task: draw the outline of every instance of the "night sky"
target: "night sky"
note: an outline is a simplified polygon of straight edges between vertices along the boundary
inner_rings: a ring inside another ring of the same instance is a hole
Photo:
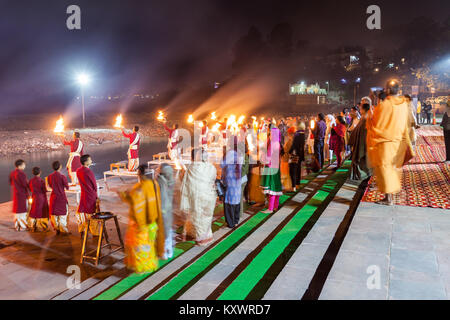
[[[266,36],[277,23],[286,22],[293,27],[295,40],[301,39],[330,49],[342,45],[368,45],[379,47],[380,51],[388,51],[397,45],[403,25],[418,16],[428,16],[439,22],[446,19],[450,10],[450,1],[255,1],[251,0],[233,1],[194,0],[190,1],[137,1],[91,0],[87,1],[43,0],[0,0],[0,38],[2,46],[0,52],[0,106],[3,114],[27,112],[32,105],[39,110],[45,110],[52,101],[64,107],[78,92],[73,80],[74,74],[80,70],[87,70],[93,75],[95,84],[91,94],[129,93],[142,91],[159,92],[172,89],[221,81],[231,75],[232,49],[237,40],[248,32],[250,26],[255,26]],[[66,27],[66,8],[72,4],[80,5],[82,13],[82,31],[69,31]],[[371,4],[377,4],[381,7],[382,31],[369,31],[366,27],[366,7]]]

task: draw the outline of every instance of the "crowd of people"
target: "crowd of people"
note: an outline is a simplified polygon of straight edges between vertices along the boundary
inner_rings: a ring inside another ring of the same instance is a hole
[[[361,180],[363,171],[367,177],[374,174],[378,189],[387,196],[379,203],[392,205],[392,196],[401,190],[400,169],[414,154],[415,130],[420,125],[409,96],[400,94],[398,81],[389,81],[385,93],[362,98],[358,105],[344,109],[339,114],[287,117],[277,121],[269,118],[246,123],[242,122],[232,128],[226,118],[220,123],[220,141],[211,141],[207,121],[203,123],[198,147],[190,149],[191,160],[178,174],[181,180],[179,209],[186,214],[181,240],[191,239],[202,247],[213,242],[212,224],[216,207],[219,203],[223,203],[223,213],[228,228],[232,229],[237,227],[246,206],[265,207],[264,213],[272,215],[279,207],[281,194],[299,191],[305,161],[309,153],[312,160],[307,166],[316,173],[328,164],[337,163],[332,167],[335,171],[348,158],[352,163],[352,179]],[[148,272],[158,268],[158,259],[169,259],[173,257],[174,238],[173,225],[173,213],[175,178],[175,167],[165,163],[160,165],[153,179],[146,177],[146,166],[138,166],[139,128],[135,127],[132,134],[123,134],[130,139],[129,169],[136,169],[139,181],[131,190],[119,193],[120,198],[130,205],[129,224],[126,237],[126,265],[136,272]],[[60,173],[62,166],[57,160],[52,165],[54,172],[44,181],[40,176],[40,168],[33,168],[34,178],[28,182],[24,171],[26,164],[22,159],[15,162],[16,169],[11,173],[10,182],[13,187],[13,210],[15,214],[15,226],[17,230],[47,230],[49,218],[57,233],[67,233],[68,202],[65,193],[69,188],[67,178]],[[86,223],[91,216],[100,210],[95,177],[89,166],[93,163],[91,157],[82,153],[82,143],[67,143],[80,164],[71,179],[81,186],[81,198],[76,212],[79,234],[86,232]],[[183,153],[179,148],[178,124],[171,128],[164,126],[169,133],[169,156],[176,162]],[[221,153],[221,163],[212,162],[211,153],[217,144]],[[443,125],[447,143],[449,135],[448,105]],[[98,235],[97,225],[90,224],[92,235]],[[47,205],[47,189],[51,189],[50,201]]]

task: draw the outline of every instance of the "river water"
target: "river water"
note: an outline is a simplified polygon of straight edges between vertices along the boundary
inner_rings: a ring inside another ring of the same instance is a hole
[[[67,175],[67,171],[65,168],[67,162],[69,149],[62,151],[42,152],[34,154],[0,157],[0,203],[6,202],[11,200],[11,188],[9,184],[9,174],[14,168],[14,160],[21,159],[25,160],[27,166],[25,170],[28,179],[32,179],[32,168],[36,166],[40,167],[42,171],[41,177],[44,178],[53,172],[51,165],[53,161],[59,160],[63,165],[63,173]],[[108,143],[100,145],[93,145],[85,146],[85,153],[91,154],[94,164],[91,168],[95,174],[97,179],[103,178],[103,172],[108,171],[111,163],[122,161],[127,159],[127,152],[129,143],[126,141],[119,143]],[[147,164],[147,161],[152,160],[152,156],[157,153],[165,151],[167,144],[167,138],[146,138],[141,142],[140,149],[140,158],[141,164]]]

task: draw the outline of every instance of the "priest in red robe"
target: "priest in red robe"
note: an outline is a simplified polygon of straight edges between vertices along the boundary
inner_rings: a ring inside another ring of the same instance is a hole
[[[39,167],[35,167],[31,170],[34,176],[29,182],[29,187],[31,191],[32,195],[32,200],[31,207],[29,215],[30,221],[30,226],[33,232],[40,230],[45,232],[48,231],[48,226],[49,210],[47,198],[47,189],[44,180],[40,177],[41,173],[41,169]]]
[[[12,186],[13,204],[14,222],[16,231],[28,231],[28,222],[27,224],[28,216],[28,205],[27,201],[29,196],[29,188],[27,180],[26,175],[24,171],[26,164],[24,160],[19,159],[15,163],[16,169],[11,172],[9,179],[10,185]]]
[[[92,163],[91,156],[87,154],[82,156],[80,160],[82,165],[77,171],[77,176],[81,189],[81,193],[80,200],[76,214],[79,231],[82,237],[83,235],[89,218],[98,211],[98,203],[97,186],[95,176],[93,172],[88,168]],[[90,223],[90,229],[91,233],[96,236],[98,235],[98,225],[94,223]]]
[[[66,176],[60,173],[62,166],[59,161],[55,161],[52,165],[54,172],[47,177],[47,182],[52,191],[50,197],[50,201],[49,210],[51,222],[52,225],[58,235],[61,233],[69,233],[68,228],[67,222],[68,212],[68,201],[66,195],[65,190],[69,190],[68,182]]]
[[[135,126],[132,133],[126,133],[122,127],[122,132],[123,136],[129,139],[129,144],[130,142],[128,153],[128,170],[131,171],[136,171],[139,165],[139,152],[140,140],[141,138],[139,132],[138,134],[139,128],[140,127],[136,126]]]
[[[73,140],[69,141],[64,139],[63,144],[69,146],[70,146],[70,150],[69,157],[67,164],[67,168],[69,175],[71,178],[71,183],[74,187],[77,183],[77,179],[76,172],[81,166],[80,158],[84,152],[84,145],[80,138],[80,132],[73,132]]]

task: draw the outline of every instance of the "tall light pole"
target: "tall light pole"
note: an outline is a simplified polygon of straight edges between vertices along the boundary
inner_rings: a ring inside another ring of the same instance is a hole
[[[81,90],[81,97],[82,109],[83,127],[84,128],[86,127],[85,122],[85,112],[84,93],[84,87],[90,82],[90,78],[87,74],[83,73],[82,73],[77,76],[77,82],[79,83]]]
[[[357,88],[359,88],[359,83],[361,82],[361,78],[359,77],[355,80],[354,91],[354,104],[352,105],[356,106],[356,100],[357,92]]]

